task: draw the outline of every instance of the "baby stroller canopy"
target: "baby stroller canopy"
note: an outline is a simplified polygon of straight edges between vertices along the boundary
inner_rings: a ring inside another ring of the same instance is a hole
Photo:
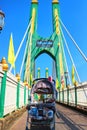
[[[39,79],[41,80],[37,81],[38,82],[34,84],[32,89],[32,93],[45,94],[54,94],[54,84],[47,79]]]

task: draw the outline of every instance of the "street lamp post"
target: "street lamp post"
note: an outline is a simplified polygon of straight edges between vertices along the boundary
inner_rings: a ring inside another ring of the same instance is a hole
[[[5,15],[2,11],[1,9],[0,11],[0,32],[3,28],[4,24],[4,19]]]
[[[67,92],[67,105],[69,105],[69,91],[67,79],[68,79],[68,72],[64,72],[66,84]]]

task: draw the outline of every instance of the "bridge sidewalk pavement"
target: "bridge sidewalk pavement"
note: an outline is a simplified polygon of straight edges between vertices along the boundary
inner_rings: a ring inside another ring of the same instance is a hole
[[[24,112],[22,116],[16,120],[10,128],[7,129],[9,130],[25,130],[26,125],[27,113],[28,112]]]
[[[60,118],[57,118],[56,116],[56,129],[54,130],[87,130],[87,116],[86,116],[82,114],[77,111],[75,111],[66,107],[62,106],[58,104],[57,103],[56,107]],[[26,125],[27,113],[28,112],[24,112],[22,116],[15,121],[11,127],[6,130],[25,130]],[[45,130],[42,128],[37,130],[43,130],[41,129]],[[36,128],[32,129],[35,130],[36,130]]]

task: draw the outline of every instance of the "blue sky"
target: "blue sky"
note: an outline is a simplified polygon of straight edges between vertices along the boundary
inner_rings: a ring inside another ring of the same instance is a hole
[[[20,0],[22,1],[14,0],[10,0],[12,1],[6,0],[0,0],[0,9],[2,9],[5,14],[5,24],[3,29],[1,33],[0,34],[0,60],[4,57],[6,57],[7,60],[8,54],[9,41],[11,32],[12,32],[13,36],[13,37],[15,52],[16,53],[23,36],[28,24],[30,14],[30,10],[31,0]],[[87,0],[80,1],[78,0],[60,0],[60,10],[61,18],[63,22],[66,26],[78,44],[79,46],[85,54],[87,57]],[[47,37],[51,35],[52,33],[52,0],[39,0],[38,11],[38,23],[37,27],[38,31],[38,34],[44,37]],[[81,81],[87,81],[87,75],[86,77],[87,67],[87,63],[82,57],[77,50],[67,35],[65,31],[64,32],[65,36],[67,40],[68,44],[69,47],[79,74]],[[41,55],[36,61],[36,68],[40,67],[41,69],[41,76],[43,77],[45,74],[45,68],[48,67],[49,69],[49,74],[52,75],[52,60],[49,56],[45,54],[46,55]],[[22,62],[22,58],[24,51],[26,43],[26,39],[16,62],[16,72],[17,74],[20,70],[20,67]],[[64,45],[64,47],[69,67],[70,72],[71,72],[71,68],[72,66],[68,55],[66,49]]]

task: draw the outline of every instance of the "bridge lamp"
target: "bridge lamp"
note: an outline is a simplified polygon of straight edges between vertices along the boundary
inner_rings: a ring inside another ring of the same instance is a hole
[[[5,15],[2,11],[1,9],[0,11],[0,32],[3,28],[4,24],[4,19]]]
[[[66,84],[66,88],[68,84],[67,83],[68,76],[68,72],[64,72]]]

